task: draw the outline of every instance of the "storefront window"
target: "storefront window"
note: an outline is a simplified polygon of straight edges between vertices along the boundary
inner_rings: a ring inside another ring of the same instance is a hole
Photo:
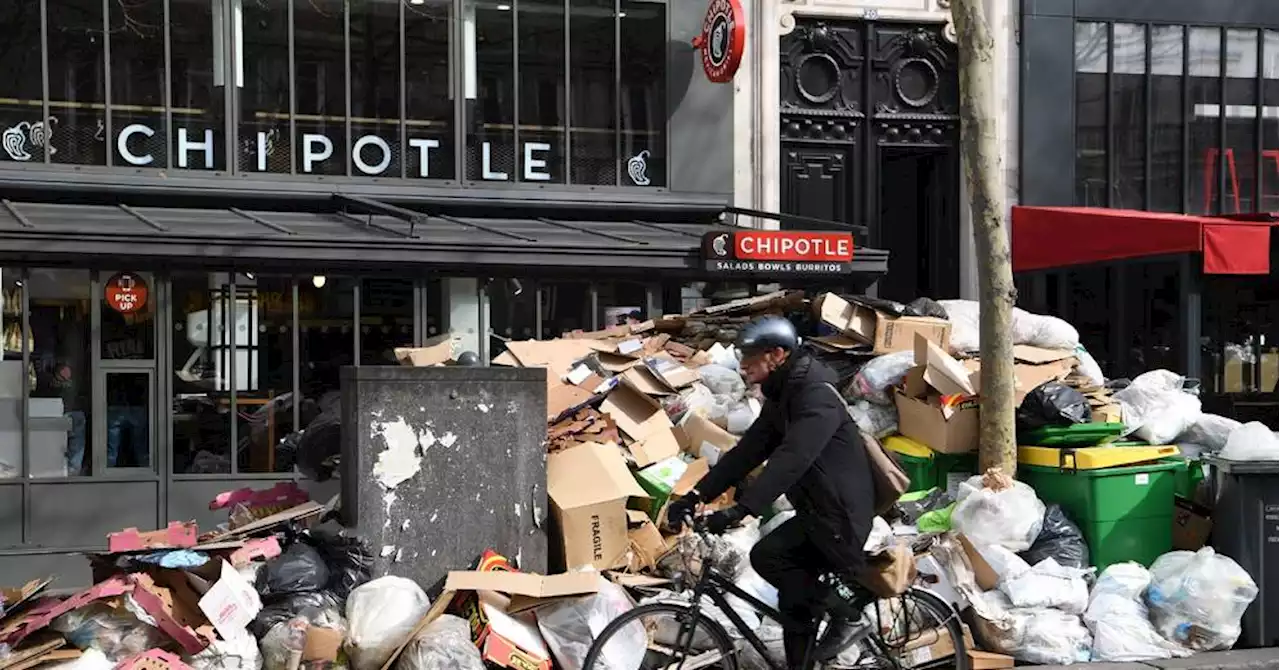
[[[340,401],[340,368],[354,364],[354,303],[356,279],[349,277],[318,275],[299,281],[299,359],[304,427],[308,416],[327,411],[337,411]]]
[[[152,273],[120,272],[100,272],[104,298],[100,303],[101,343],[101,359],[106,360],[153,360],[155,335],[155,282]]]
[[[1225,85],[1220,115],[1225,118],[1225,138],[1223,155],[1226,173],[1226,189],[1223,195],[1223,212],[1234,213],[1259,211],[1255,198],[1257,180],[1258,106],[1260,102],[1258,87],[1258,58],[1259,36],[1257,30],[1226,30],[1227,60],[1225,64]]]
[[[393,178],[455,179],[460,149],[467,180],[664,187],[666,180],[666,101],[667,20],[665,3],[648,0],[464,0],[462,21],[454,28],[452,4],[445,0],[291,0],[287,2],[160,0],[100,4],[94,0],[47,0],[43,18],[40,3],[0,0],[0,20],[16,28],[0,69],[0,117],[8,160],[22,162],[50,160],[55,163],[141,168]],[[41,22],[47,23],[49,98],[42,98]],[[462,95],[466,132],[455,134],[455,104]]]
[[[1113,145],[1115,149],[1114,166],[1114,189],[1110,206],[1118,208],[1143,209],[1145,205],[1145,153],[1147,139],[1145,125],[1147,111],[1145,97],[1147,35],[1145,25],[1117,23],[1113,28],[1113,63],[1114,75],[1112,85]]]
[[[401,135],[400,38],[400,14],[399,3],[371,0],[349,0],[350,51],[351,130],[353,175],[400,177],[402,171]]]
[[[414,285],[412,280],[392,278],[364,278],[361,283],[360,300],[360,365],[397,365],[394,348],[412,346],[414,327]]]
[[[407,165],[406,175],[410,178],[455,179],[454,103],[456,86],[450,72],[452,3],[447,0],[405,0],[402,4],[404,18],[406,147],[404,151]]]
[[[23,320],[24,288],[23,271],[19,268],[0,268],[0,480],[21,477],[23,459],[21,433],[22,427],[20,407],[21,399],[29,390],[28,370],[24,369],[24,350],[29,352],[33,347],[23,343]]]
[[[1076,84],[1076,182],[1077,202],[1087,206],[1106,206],[1110,201],[1107,182],[1106,155],[1106,79],[1109,42],[1106,24],[1081,23],[1076,25],[1075,42]]]
[[[584,282],[548,282],[540,285],[539,289],[542,293],[542,339],[550,339],[575,330],[589,331],[595,329],[595,322],[592,317],[592,306],[590,285]]]
[[[538,295],[539,289],[536,282],[530,279],[509,278],[496,280],[488,287],[490,331],[490,358],[494,358],[504,351],[508,342],[538,339]]]
[[[520,0],[516,5],[518,12],[519,54],[519,142],[522,147],[520,180],[556,183],[565,183],[565,152],[566,130],[565,83],[566,33],[564,4],[562,0]]]
[[[291,173],[292,135],[289,122],[291,81],[289,44],[291,15],[289,2],[242,2],[243,21],[244,75],[243,87],[239,88],[239,132],[240,136],[239,169],[248,172]]]
[[[34,109],[27,130],[27,145],[48,144],[52,162],[88,165],[105,165],[108,136],[103,108],[105,101],[105,67],[103,5],[99,0],[47,0],[49,93],[49,119],[41,119]],[[9,144],[6,140],[5,147],[11,159],[21,160],[8,151]]]
[[[667,169],[665,43],[652,37],[665,33],[667,17],[666,3],[636,0],[621,0],[619,7],[620,33],[621,104],[619,109],[622,132],[621,160],[625,161],[625,174],[621,175],[621,184],[628,186],[666,186]]]
[[[473,180],[508,181],[515,167],[515,97],[513,52],[515,48],[512,5],[506,1],[468,0],[464,3],[463,39],[465,104],[468,121],[466,151],[467,178]]]
[[[129,2],[109,2],[111,90],[110,126],[117,137],[111,148],[115,165],[166,168],[168,139],[165,132],[164,96],[166,74],[164,52],[164,0],[133,0]]]
[[[95,302],[92,292],[90,271],[37,269],[29,270],[21,288],[26,292],[29,326],[27,341],[31,364],[25,376],[30,392],[27,427],[31,477],[36,478],[65,477],[93,474],[95,436],[99,427],[93,412],[94,371],[92,364],[91,309]],[[12,333],[6,320],[6,342]],[[6,355],[6,366],[12,360]],[[11,345],[5,344],[6,354]]]
[[[171,293],[173,297],[172,347],[173,375],[173,472],[178,473],[210,474],[231,472],[230,365],[239,352],[234,351],[228,326],[231,304],[229,282],[224,274],[173,274]]]
[[[35,142],[32,133],[32,126],[42,121],[41,36],[41,15],[39,3],[13,1],[0,4],[0,25],[8,26],[0,64],[0,128],[3,132],[3,148],[5,153],[0,155],[0,160],[39,162],[45,159],[44,142]]]
[[[1276,122],[1280,111],[1280,32],[1266,29],[1263,33],[1263,83],[1262,102],[1264,114],[1262,126],[1262,139],[1263,153],[1261,158],[1260,211],[1271,212],[1280,211],[1280,122]]]
[[[617,117],[617,91],[614,71],[617,65],[614,0],[568,0],[570,17],[570,60],[573,66],[570,87],[570,178],[573,183],[614,185],[618,177]]]
[[[1181,212],[1183,208],[1182,124],[1183,120],[1183,49],[1185,28],[1179,26],[1151,26],[1151,102],[1152,134],[1148,140],[1151,144],[1151,197],[1147,207],[1152,211]]]
[[[236,287],[248,312],[245,324],[252,333],[244,344],[248,348],[247,377],[245,384],[237,384],[236,400],[237,410],[237,471],[255,473],[288,472],[292,465],[281,446],[281,440],[293,430],[294,371],[293,342],[293,280],[286,276],[266,276],[239,274],[236,279]]]

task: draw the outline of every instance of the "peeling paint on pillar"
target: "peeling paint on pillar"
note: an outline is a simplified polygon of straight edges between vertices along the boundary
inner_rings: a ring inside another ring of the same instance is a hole
[[[545,372],[538,369],[506,368],[458,368],[362,367],[342,369],[344,425],[360,428],[344,432],[341,473],[344,522],[382,554],[375,558],[374,577],[390,574],[411,578],[428,588],[452,570],[467,568],[488,547],[515,559],[522,569],[545,572],[547,555],[545,469]]]

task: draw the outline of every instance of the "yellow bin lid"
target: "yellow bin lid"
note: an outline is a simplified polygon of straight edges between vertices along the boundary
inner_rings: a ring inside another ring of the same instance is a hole
[[[1030,446],[1019,446],[1018,461],[1022,464],[1058,468],[1089,470],[1116,467],[1157,460],[1181,454],[1176,444],[1162,446],[1137,446],[1115,447],[1106,446],[1071,449],[1061,449],[1052,447]]]
[[[927,446],[913,439],[900,435],[894,435],[882,439],[882,446],[897,453],[908,456],[923,459],[932,459],[934,456],[934,451]]]

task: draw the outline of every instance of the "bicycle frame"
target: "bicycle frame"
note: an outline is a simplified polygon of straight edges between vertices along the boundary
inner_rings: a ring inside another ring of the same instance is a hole
[[[726,596],[730,594],[747,603],[759,614],[781,624],[783,615],[775,608],[768,605],[736,585],[727,577],[710,565],[704,567],[702,576],[695,585],[692,606],[700,609],[703,595],[707,596],[715,605],[731,622],[740,634],[756,651],[771,670],[789,670],[785,665],[778,665],[772,661],[763,642],[759,638],[746,624],[729,603]],[[808,670],[813,660],[811,656],[815,648],[817,640],[817,631],[815,630],[806,650],[802,668]],[[886,657],[887,649],[877,635],[871,635],[870,640],[882,657]],[[682,631],[679,639],[692,634],[692,630]],[[876,599],[873,595],[867,600],[866,604],[874,603]],[[696,619],[692,619],[688,624],[691,630],[696,623]],[[880,625],[878,610],[875,625]]]
[[[767,617],[781,624],[781,615],[778,611],[739,587],[713,567],[708,565],[703,567],[703,575],[694,587],[693,607],[700,607],[702,595],[708,596],[720,611],[726,615],[741,634],[772,670],[788,670],[785,666],[778,666],[771,660],[764,644],[727,601],[726,594],[731,594],[749,604],[757,613]]]

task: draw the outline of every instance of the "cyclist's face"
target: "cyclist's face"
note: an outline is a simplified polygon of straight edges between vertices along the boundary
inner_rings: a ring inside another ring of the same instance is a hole
[[[782,348],[776,348],[771,350],[744,357],[740,363],[741,372],[746,382],[752,385],[762,383],[785,359],[787,354]]]

